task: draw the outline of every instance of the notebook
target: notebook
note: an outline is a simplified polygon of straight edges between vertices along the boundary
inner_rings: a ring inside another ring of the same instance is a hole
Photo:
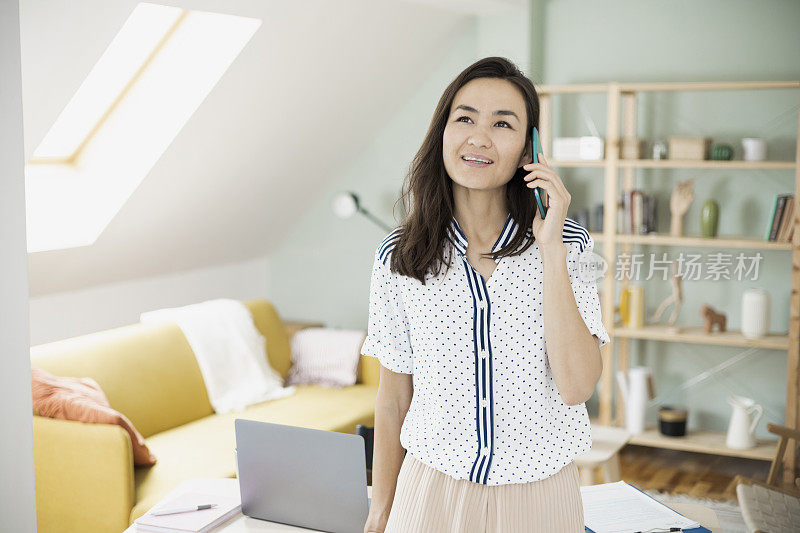
[[[623,481],[580,487],[584,510],[585,530],[591,533],[634,533],[638,531],[647,531],[654,528],[669,530],[670,527],[679,527],[684,533],[711,533],[707,528],[675,511],[639,489]]]
[[[186,532],[197,533],[204,533],[231,518],[241,510],[241,500],[239,496],[226,496],[197,492],[188,492],[175,497],[158,505],[134,521],[137,531],[150,531],[168,533]],[[157,516],[150,513],[158,510],[205,504],[216,503],[217,507],[195,511]]]

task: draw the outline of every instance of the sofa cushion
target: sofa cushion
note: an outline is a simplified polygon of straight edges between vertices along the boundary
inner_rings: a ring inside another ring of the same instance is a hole
[[[201,477],[223,478],[235,476],[235,438],[234,419],[239,418],[355,434],[355,426],[359,424],[374,426],[374,406],[377,393],[377,386],[358,384],[342,388],[331,388],[318,385],[297,385],[294,395],[253,405],[241,411],[210,415],[175,428],[153,435],[146,440],[147,445],[160,460],[154,466],[135,468],[136,503],[131,513],[131,522],[143,514],[183,480]]]
[[[332,387],[344,387],[356,384],[360,350],[365,340],[366,330],[319,327],[310,327],[297,332],[291,339],[291,351],[293,364],[286,381],[287,385],[317,384]]]
[[[126,416],[111,408],[109,403],[101,388],[94,379],[86,377],[82,378],[55,376],[31,364],[32,397],[34,408],[39,416],[91,423],[120,425],[128,434],[131,439],[134,465],[153,465],[157,458],[149,451],[142,436]]]

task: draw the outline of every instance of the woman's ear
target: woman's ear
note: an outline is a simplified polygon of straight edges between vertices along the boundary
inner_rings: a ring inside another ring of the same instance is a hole
[[[518,168],[524,165],[529,164],[533,162],[532,153],[532,149],[530,143],[526,143],[526,148],[524,149],[518,165]]]

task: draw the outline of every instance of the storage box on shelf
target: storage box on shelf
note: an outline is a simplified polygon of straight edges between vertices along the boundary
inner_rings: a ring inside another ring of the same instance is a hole
[[[616,279],[609,274],[603,279],[600,291],[604,322],[612,340],[604,347],[602,385],[599,395],[599,415],[595,423],[606,425],[620,424],[624,417],[624,405],[619,401],[612,414],[613,370],[627,370],[629,361],[629,339],[640,339],[713,345],[755,347],[785,351],[787,355],[786,427],[800,428],[800,395],[798,374],[800,370],[800,236],[797,231],[800,217],[794,216],[795,231],[791,242],[772,242],[748,237],[728,236],[709,238],[663,234],[632,235],[618,233],[617,220],[618,180],[621,176],[622,190],[634,189],[634,173],[637,168],[667,169],[794,170],[794,199],[800,198],[800,130],[797,137],[795,159],[790,161],[772,161],[652,159],[623,159],[620,152],[622,139],[637,137],[637,94],[650,91],[679,91],[800,89],[800,81],[758,82],[597,83],[593,84],[548,85],[537,87],[540,99],[540,132],[544,153],[548,157],[552,130],[552,94],[600,93],[606,96],[606,123],[605,158],[597,161],[553,160],[549,163],[555,167],[595,167],[604,169],[603,233],[591,233],[597,248],[607,257],[614,257],[618,251],[629,252],[632,245],[733,248],[781,251],[791,251],[792,270],[791,274],[790,327],[788,334],[774,333],[759,339],[746,339],[738,330],[706,335],[701,328],[685,328],[678,334],[668,332],[666,326],[653,325],[632,329],[613,324],[616,304],[614,300]],[[735,450],[725,446],[725,433],[690,429],[685,437],[666,437],[654,428],[632,438],[631,443],[662,448],[771,460],[775,452],[776,441],[759,439],[757,447],[746,450]],[[800,459],[796,453],[787,451],[784,463],[784,478],[789,481],[798,475]],[[707,140],[701,145],[705,153]]]
[[[673,136],[669,136],[669,160],[690,160],[692,161],[705,160],[710,152],[712,139],[707,137]]]

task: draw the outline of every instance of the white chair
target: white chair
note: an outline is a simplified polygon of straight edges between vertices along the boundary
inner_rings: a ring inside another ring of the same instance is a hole
[[[592,448],[587,452],[578,456],[574,460],[579,469],[582,485],[589,485],[620,481],[621,477],[619,454],[619,450],[626,445],[632,435],[624,428],[591,424],[592,436]],[[599,468],[600,476],[595,475]]]

